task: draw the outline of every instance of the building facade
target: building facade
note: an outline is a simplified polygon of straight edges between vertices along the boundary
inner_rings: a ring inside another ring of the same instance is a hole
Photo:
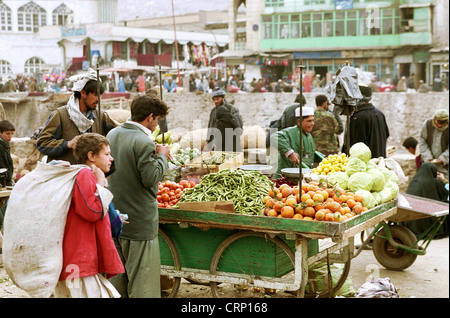
[[[380,81],[392,80],[403,76],[410,77],[413,73],[417,85],[420,79],[431,84],[434,77],[448,78],[448,28],[449,2],[444,0],[393,0],[387,1],[359,0],[229,0],[230,12],[235,12],[237,7],[245,4],[247,15],[247,42],[246,49],[256,53],[250,58],[244,58],[244,63],[250,62],[250,67],[254,68],[255,64],[260,66],[262,76],[277,78],[286,77],[295,72],[296,66],[301,65],[323,77],[336,72],[342,64],[347,63],[364,71],[372,72]],[[231,33],[230,41],[234,40]]]
[[[118,1],[114,0],[0,0],[0,76],[10,74],[22,74],[31,75],[46,72],[76,72],[95,64],[98,60],[103,67],[114,66],[143,69],[150,67],[161,65],[167,68],[177,68],[177,59],[186,67],[210,66],[212,56],[224,50],[228,44],[228,35],[209,32],[193,32],[166,30],[150,29],[142,27],[128,27],[125,23],[117,21]]]

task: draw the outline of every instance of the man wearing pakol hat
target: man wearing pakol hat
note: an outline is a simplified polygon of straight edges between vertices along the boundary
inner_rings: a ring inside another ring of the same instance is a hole
[[[372,92],[371,88],[363,84],[358,84],[359,88],[363,97],[359,102],[356,110],[350,118],[350,147],[356,143],[362,142],[370,148],[372,156],[371,158],[386,157],[386,151],[387,139],[389,136],[389,131],[384,114],[370,102],[372,96]],[[347,131],[345,131],[344,138],[344,144],[342,148],[342,152],[348,155],[347,144]]]
[[[270,140],[270,146],[278,149],[278,155],[277,168],[274,174],[274,178],[278,178],[282,176],[281,170],[287,168],[298,167],[300,162],[300,155],[302,155],[302,163],[304,163],[310,168],[312,168],[315,160],[316,145],[311,134],[314,124],[314,109],[310,107],[304,106],[302,109],[302,118],[300,118],[300,107],[297,107],[295,114],[297,121],[297,125],[283,129],[271,135]],[[300,128],[302,131],[302,154],[299,154],[300,146]]]
[[[211,110],[207,133],[207,144],[204,149],[204,151],[209,151],[213,150],[216,151],[241,152],[240,136],[243,134],[243,123],[238,108],[232,105],[225,100],[225,96],[226,94],[224,90],[220,88],[216,88],[212,93],[212,97],[215,107]]]
[[[438,109],[432,118],[425,120],[421,128],[419,140],[419,149],[424,162],[431,162],[435,164],[439,172],[441,172],[448,181],[449,173],[449,114],[447,109]]]
[[[119,125],[105,112],[100,113],[97,105],[99,101],[96,72],[90,68],[87,73],[73,76],[68,79],[73,83],[72,91],[74,92],[65,106],[61,106],[51,113],[37,140],[37,149],[43,154],[49,157],[47,161],[56,160],[62,160],[67,161],[73,164],[77,163],[72,150],[79,136],[86,133],[98,133],[105,136],[110,130]],[[104,87],[100,84],[100,95],[105,91]]]

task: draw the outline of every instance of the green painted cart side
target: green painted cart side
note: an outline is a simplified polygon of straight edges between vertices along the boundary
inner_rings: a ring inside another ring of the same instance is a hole
[[[178,282],[182,278],[206,281],[210,283],[213,296],[218,297],[217,285],[224,282],[234,284],[248,284],[258,287],[294,291],[300,297],[304,298],[309,266],[325,259],[346,264],[343,276],[340,280],[341,286],[347,277],[353,250],[353,236],[395,214],[397,202],[391,201],[367,211],[357,217],[341,222],[325,222],[246,215],[231,213],[192,211],[160,208],[160,232],[164,233],[164,238],[160,236],[162,274],[176,278]],[[319,239],[330,239],[334,242],[323,250],[319,248]]]

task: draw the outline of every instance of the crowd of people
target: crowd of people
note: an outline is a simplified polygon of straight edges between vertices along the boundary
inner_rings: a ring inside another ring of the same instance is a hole
[[[88,73],[70,77],[72,94],[67,105],[60,107],[51,113],[37,140],[37,149],[51,161],[85,165],[78,175],[71,196],[72,200],[65,229],[63,245],[63,268],[53,297],[147,297],[158,298],[161,294],[160,271],[160,258],[158,240],[158,206],[156,198],[158,191],[158,183],[167,169],[171,154],[168,146],[156,144],[149,137],[169,111],[167,104],[155,94],[147,93],[134,98],[131,104],[131,118],[121,125],[111,119],[107,112],[98,110],[97,73],[91,68]],[[389,130],[384,115],[372,102],[372,87],[359,84],[362,97],[350,119],[349,129],[350,137],[342,146],[339,141],[339,134],[347,134],[339,114],[330,108],[331,103],[327,96],[320,94],[315,97],[315,109],[306,105],[306,100],[302,94],[298,94],[293,104],[286,106],[282,116],[271,124],[267,145],[278,157],[274,179],[287,167],[297,167],[301,162],[311,168],[321,160],[317,154],[325,155],[348,151],[352,145],[361,142],[369,146],[373,157],[386,157],[386,146]],[[448,110],[440,109],[421,128],[419,141],[405,143],[405,148],[416,156],[419,148],[420,156],[417,175],[411,182],[411,192],[418,193],[417,187],[427,187],[428,192],[432,190],[430,184],[423,181],[426,176],[432,176],[434,186],[439,187],[437,200],[448,200],[448,183],[449,119]],[[243,124],[238,108],[228,103],[226,97],[230,86],[240,86],[231,76],[227,82],[210,83],[206,77],[193,78],[192,86],[212,89],[213,104],[208,125],[207,144],[204,150],[239,151]],[[0,122],[0,149],[6,160],[8,170],[12,168],[8,144],[15,129],[9,122]],[[113,198],[105,214],[102,202],[98,194],[99,186],[110,192]],[[81,288],[69,282],[70,265],[78,265]],[[128,214],[128,221],[117,221],[116,209]],[[171,91],[172,83],[167,80],[167,91]],[[112,230],[117,227],[121,235],[114,235]],[[102,86],[101,94],[109,89]],[[86,244],[78,244],[79,237]],[[253,87],[259,87],[256,79]]]

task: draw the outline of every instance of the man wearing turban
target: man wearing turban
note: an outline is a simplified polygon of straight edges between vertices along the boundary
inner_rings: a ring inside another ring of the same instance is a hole
[[[97,82],[96,72],[90,68],[87,73],[73,76],[68,79],[73,83],[72,89],[73,93],[68,101],[67,105],[60,107],[51,113],[37,140],[37,149],[43,154],[49,156],[48,161],[54,160],[62,160],[67,161],[73,164],[77,163],[72,150],[78,138],[81,134],[94,132],[105,136],[110,130],[119,125],[106,113],[96,108],[99,100],[98,91],[98,84],[100,84],[100,95],[105,90],[102,84]]]
[[[449,156],[449,114],[447,109],[438,109],[434,114],[433,118],[425,120],[421,128],[419,140],[419,149],[424,162],[430,162],[436,165],[438,172],[441,172],[444,176],[446,180],[448,180]]]

